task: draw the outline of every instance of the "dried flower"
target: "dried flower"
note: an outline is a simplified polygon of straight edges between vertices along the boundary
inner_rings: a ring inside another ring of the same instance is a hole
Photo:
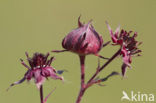
[[[134,39],[137,37],[137,32],[135,32],[133,36],[131,36],[129,35],[133,32],[132,31],[126,32],[128,31],[122,30],[121,31],[119,34],[120,28],[120,26],[118,26],[118,27],[114,33],[113,32],[111,29],[111,28],[107,22],[106,23],[108,28],[113,42],[115,46],[116,45],[120,45],[121,47],[121,52],[120,56],[121,55],[123,59],[122,71],[122,75],[124,76],[126,72],[126,67],[131,67],[131,65],[130,65],[132,61],[132,56],[139,56],[141,55],[137,53],[139,53],[142,51],[138,49],[138,46],[143,43],[141,42],[139,42]]]
[[[10,87],[23,82],[26,80],[30,81],[33,78],[35,81],[35,83],[39,90],[40,87],[47,78],[50,77],[53,79],[58,79],[63,80],[63,77],[58,76],[57,73],[58,75],[60,71],[57,72],[52,66],[50,66],[52,62],[54,59],[54,57],[52,57],[48,60],[49,53],[46,54],[48,55],[46,55],[39,53],[34,53],[33,57],[31,59],[28,55],[28,53],[26,53],[27,59],[29,63],[30,66],[26,65],[22,59],[21,60],[21,64],[25,66],[28,70],[25,74],[23,78],[17,82],[14,82],[13,85],[12,83]]]

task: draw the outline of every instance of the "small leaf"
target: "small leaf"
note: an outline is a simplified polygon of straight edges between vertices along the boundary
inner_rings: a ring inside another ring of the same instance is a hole
[[[57,74],[63,74],[65,72],[69,72],[66,70],[57,70]]]
[[[106,77],[100,80],[103,82],[107,80],[109,80],[107,79],[113,76],[118,75],[119,75],[119,73],[114,71],[115,72],[113,72]]]

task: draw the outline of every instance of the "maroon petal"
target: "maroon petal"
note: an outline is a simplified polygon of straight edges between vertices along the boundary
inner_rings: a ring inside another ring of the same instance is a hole
[[[45,81],[45,77],[41,75],[41,70],[40,69],[36,69],[35,71],[34,69],[34,78],[37,88],[40,89],[40,87],[43,83]]]
[[[129,53],[123,45],[121,52],[121,53],[123,57],[121,58],[123,58],[123,62],[128,66],[131,67],[130,62],[131,64],[131,55],[130,57]]]
[[[86,31],[84,34],[79,37],[77,42],[75,46],[74,47],[75,50],[78,51],[85,47],[86,46],[82,47],[83,45],[83,43],[86,38]]]
[[[115,36],[110,26],[106,20],[106,24],[110,34],[112,39],[113,43],[117,43],[118,38],[116,37],[118,35],[116,33],[116,36]],[[119,26],[116,31],[118,33]]]
[[[53,79],[57,79],[64,80],[64,78],[56,75],[56,73],[52,72],[51,71],[50,77]]]
[[[47,77],[51,77],[53,79],[58,79],[63,80],[63,77],[57,76],[56,71],[54,68],[50,67],[46,67],[43,72],[43,73],[47,75]],[[47,72],[48,74],[49,75],[46,74]]]
[[[103,40],[101,35],[100,37],[99,35],[96,31],[92,25],[91,24],[91,28],[90,29],[98,40],[99,42],[100,47],[99,50],[100,50],[103,44]]]
[[[33,70],[29,69],[31,70],[28,70],[25,74],[25,76],[28,81],[32,79],[33,77]]]
[[[51,64],[55,59],[54,57],[51,57],[49,61],[48,59],[46,66],[50,66]]]
[[[115,31],[114,37],[115,36],[117,39],[119,36],[120,28],[120,24]]]
[[[122,70],[122,76],[124,77],[126,73],[127,66],[124,62],[121,68]]]

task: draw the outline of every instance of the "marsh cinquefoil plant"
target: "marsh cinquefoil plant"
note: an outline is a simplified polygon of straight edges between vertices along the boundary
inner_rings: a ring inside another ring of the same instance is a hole
[[[25,81],[25,80],[30,81],[32,79],[34,79],[35,83],[37,87],[40,91],[40,95],[41,103],[46,103],[47,100],[50,95],[53,91],[49,93],[47,97],[44,100],[43,95],[43,82],[50,77],[53,79],[56,79],[63,80],[63,77],[58,76],[57,74],[60,74],[64,71],[60,70],[61,71],[54,70],[56,69],[52,67],[51,64],[54,59],[54,57],[52,57],[49,59],[48,60],[49,53],[48,53],[45,55],[41,53],[34,53],[33,58],[29,57],[28,53],[26,53],[28,64],[29,62],[29,67],[21,58],[20,61],[21,59],[21,64],[28,69],[27,70],[27,71],[22,79],[18,81],[11,84],[10,87],[14,86],[15,85],[19,84]]]
[[[62,46],[65,50],[54,50],[52,51],[57,53],[62,52],[69,51],[74,53],[77,54],[80,60],[81,81],[80,89],[79,93],[77,97],[76,103],[80,103],[85,92],[88,88],[95,84],[97,84],[101,85],[101,83],[107,80],[111,77],[115,75],[118,75],[119,73],[114,71],[107,76],[105,77],[99,78],[99,74],[103,69],[107,67],[107,65],[111,63],[116,57],[121,57],[123,62],[121,66],[122,75],[124,78],[126,71],[127,67],[131,68],[132,58],[133,57],[140,56],[140,54],[138,54],[142,51],[138,49],[138,46],[143,42],[140,42],[136,41],[137,34],[135,31],[133,35],[131,35],[132,31],[127,32],[127,31],[122,29],[120,32],[120,26],[113,32],[107,21],[106,23],[113,43],[111,44],[114,46],[118,45],[119,49],[109,58],[102,56],[99,53],[102,48],[106,46],[110,43],[110,41],[103,43],[103,41],[102,36],[99,35],[94,28],[90,21],[86,24],[81,23],[80,18],[79,16],[78,21],[78,28],[77,28],[73,30],[66,36],[65,37],[62,42]],[[21,59],[21,64],[28,69],[27,70],[27,71],[22,79],[18,81],[11,84],[9,88],[17,84],[19,84],[25,81],[25,80],[29,81],[33,78],[37,87],[40,91],[40,95],[41,103],[46,103],[47,99],[51,94],[53,91],[49,93],[47,97],[44,100],[43,95],[43,82],[50,77],[54,79],[64,80],[63,79],[63,77],[58,76],[58,74],[62,74],[64,70],[58,70],[60,71],[55,70],[51,65],[51,64],[54,59],[54,57],[49,58],[48,60],[49,52],[45,55],[40,53],[34,53],[33,57],[29,57],[28,53],[26,53],[27,59],[29,66]],[[100,67],[100,62],[98,58],[98,65],[95,72],[86,83],[85,74],[85,59],[87,55],[94,55],[100,58],[108,60],[101,66]]]
[[[80,59],[81,80],[81,84],[79,93],[77,98],[76,103],[80,103],[83,96],[86,90],[90,87],[95,84],[100,84],[100,83],[105,81],[108,80],[109,77],[120,74],[114,71],[110,74],[107,76],[103,78],[98,78],[98,74],[109,64],[113,61],[116,57],[121,56],[123,60],[123,64],[121,67],[123,77],[124,75],[125,77],[126,67],[130,67],[132,56],[137,55],[135,56],[140,56],[140,54],[141,50],[139,50],[137,46],[141,44],[142,43],[135,40],[135,39],[137,35],[136,31],[133,36],[130,35],[132,32],[133,31],[127,32],[125,30],[121,30],[120,32],[120,26],[119,26],[114,33],[111,29],[111,28],[107,22],[106,23],[112,39],[113,44],[111,45],[120,45],[119,49],[114,53],[115,54],[108,59],[100,55],[99,56],[99,51],[110,42],[105,42],[107,43],[103,44],[103,40],[101,36],[97,33],[91,23],[91,20],[90,22],[86,24],[82,24],[80,21],[80,16],[78,19],[78,28],[77,28],[73,30],[64,38],[62,42],[62,47],[66,50],[54,50],[52,51],[57,53],[61,52],[68,51],[78,54],[78,55]],[[90,54],[92,54],[102,58],[107,59],[107,60],[101,67],[98,60],[98,65],[95,72],[87,82],[85,80],[85,57]]]

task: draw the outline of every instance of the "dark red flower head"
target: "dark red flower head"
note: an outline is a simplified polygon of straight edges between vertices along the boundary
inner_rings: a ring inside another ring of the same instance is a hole
[[[107,26],[109,30],[112,40],[115,46],[116,45],[120,45],[121,47],[121,52],[120,56],[121,55],[123,59],[122,72],[122,74],[124,77],[126,70],[127,65],[129,67],[131,67],[131,65],[130,65],[132,61],[132,56],[139,56],[141,55],[137,53],[139,53],[142,51],[138,49],[138,46],[143,42],[139,42],[134,39],[137,37],[137,32],[136,32],[131,36],[132,31],[127,32],[126,30],[121,30],[120,32],[120,26],[118,27],[114,33],[113,32],[111,29],[111,28],[107,22]]]
[[[28,55],[26,52],[27,59],[29,63],[30,66],[26,65],[22,59],[21,60],[21,64],[23,64],[28,70],[25,74],[25,76],[19,81],[12,84],[11,85],[11,86],[22,83],[24,80],[28,80],[28,81],[32,79],[32,77],[35,81],[36,86],[39,88],[40,88],[40,87],[47,78],[50,77],[53,79],[58,79],[63,80],[63,77],[57,76],[57,73],[58,75],[60,71],[57,72],[52,66],[50,66],[52,62],[54,59],[54,57],[52,57],[48,60],[49,53],[46,54],[48,55],[46,55],[39,53],[34,53],[33,57],[32,58],[28,56]]]
[[[99,36],[99,35],[95,30],[91,23],[91,21],[87,24],[83,24],[80,22],[80,18],[79,16],[78,23],[78,28],[77,28],[73,30],[63,39],[62,44],[63,48],[64,48],[69,51],[76,53],[80,55],[94,54],[96,55],[101,49],[103,45],[103,40],[101,36]]]

